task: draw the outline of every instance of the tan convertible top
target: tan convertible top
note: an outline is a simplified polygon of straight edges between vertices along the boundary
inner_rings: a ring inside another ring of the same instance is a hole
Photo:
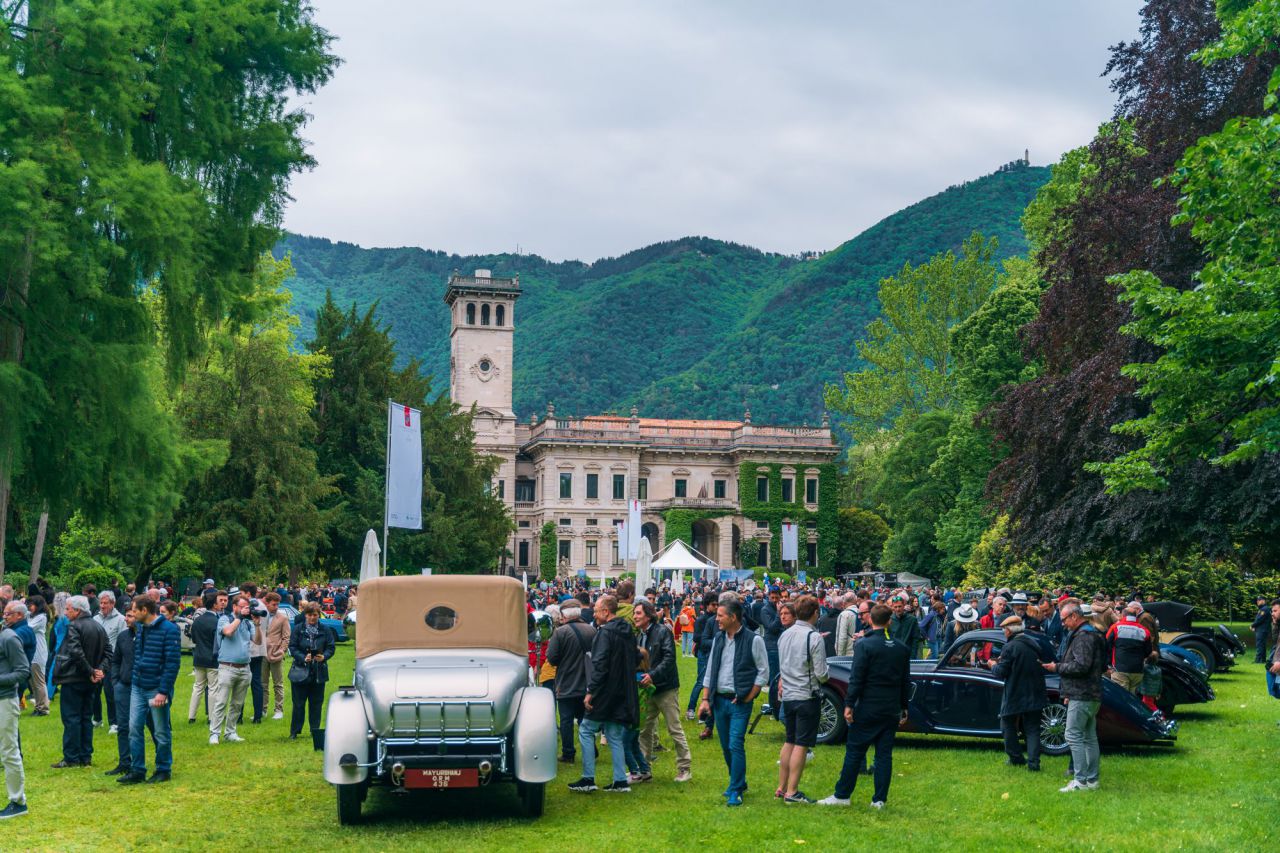
[[[526,598],[522,583],[514,578],[499,576],[442,575],[438,576],[393,576],[371,579],[359,585],[358,628],[356,635],[356,658],[364,658],[385,650],[402,649],[500,648],[522,656],[527,654],[528,642]],[[436,627],[428,627],[428,614],[432,614],[431,621]],[[450,610],[457,616],[451,619]]]

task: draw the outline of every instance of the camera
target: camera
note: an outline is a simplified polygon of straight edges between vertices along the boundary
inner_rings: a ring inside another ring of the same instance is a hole
[[[266,618],[269,615],[266,609],[251,603],[249,614],[250,617]]]

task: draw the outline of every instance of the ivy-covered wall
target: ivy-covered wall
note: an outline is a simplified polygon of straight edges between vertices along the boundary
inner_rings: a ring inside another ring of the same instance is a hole
[[[788,463],[762,463],[753,461],[741,463],[739,470],[739,499],[742,515],[751,521],[766,521],[772,536],[769,545],[771,566],[781,569],[781,524],[788,519],[800,525],[800,548],[797,570],[804,570],[804,551],[808,521],[815,521],[818,535],[818,571],[829,573],[834,569],[838,532],[838,472],[835,463],[804,464]],[[818,510],[809,512],[805,505],[805,470],[818,469]],[[795,468],[793,501],[784,503],[782,499],[783,467]],[[769,481],[768,502],[757,501],[756,479],[765,475]],[[755,529],[743,530],[744,538],[754,537]],[[767,473],[760,472],[759,468],[768,468]]]
[[[541,578],[549,582],[555,580],[557,569],[557,548],[556,525],[552,522],[546,522],[541,529],[539,543],[539,566]]]
[[[725,510],[701,510],[678,508],[674,508],[665,511],[663,515],[665,526],[664,545],[679,538],[692,547],[692,526],[697,520],[721,518],[732,513]],[[718,559],[718,555],[710,554],[704,555],[712,559]]]

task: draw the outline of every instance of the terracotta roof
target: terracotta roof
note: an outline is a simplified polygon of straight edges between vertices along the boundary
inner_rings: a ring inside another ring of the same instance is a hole
[[[736,421],[689,419],[663,419],[639,418],[640,427],[678,427],[708,429],[734,429],[743,426],[742,422]],[[586,416],[581,419],[584,423],[592,422],[629,423],[629,418],[623,416],[604,415]]]

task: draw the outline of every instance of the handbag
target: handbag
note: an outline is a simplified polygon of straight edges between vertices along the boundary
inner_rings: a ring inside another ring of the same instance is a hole
[[[309,665],[299,665],[295,662],[290,669],[288,673],[288,679],[291,683],[302,684],[311,681],[312,675]]]

